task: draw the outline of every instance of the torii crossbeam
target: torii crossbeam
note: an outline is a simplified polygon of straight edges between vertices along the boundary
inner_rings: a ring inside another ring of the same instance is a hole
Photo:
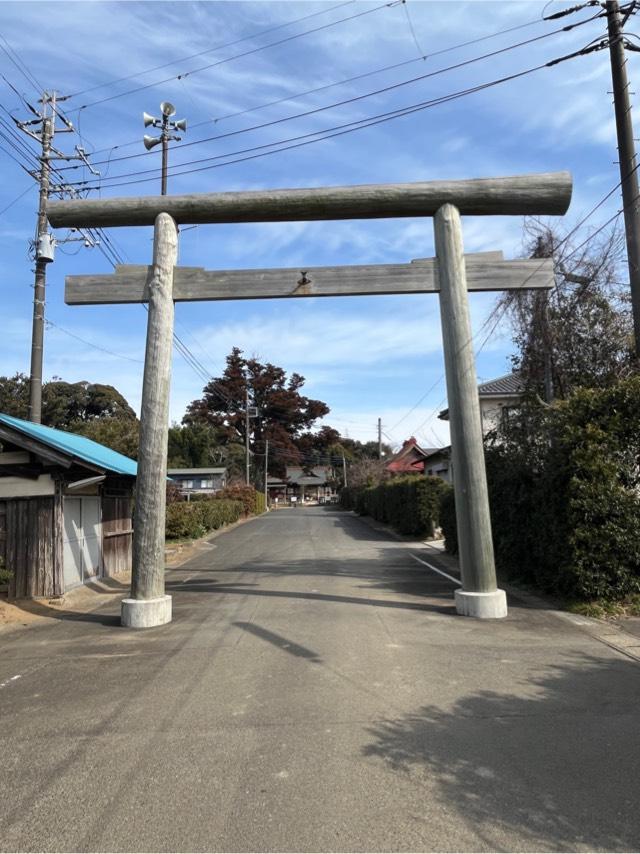
[[[307,297],[439,292],[452,448],[462,588],[454,593],[458,613],[483,618],[507,616],[506,596],[496,582],[474,352],[467,291],[543,288],[553,287],[552,259],[504,261],[500,252],[463,255],[461,215],[562,215],[570,205],[572,178],[567,172],[462,181],[342,187],[50,202],[48,214],[52,227],[105,227],[154,224],[153,264],[149,267],[129,265],[117,267],[114,275],[66,277],[66,301],[71,304],[148,302],[149,310],[142,398],[131,597],[122,602],[122,623],[136,628],[158,625],[171,621],[171,598],[165,594],[164,579],[165,492],[174,301]],[[418,259],[408,264],[328,267],[303,269],[211,271],[176,267],[179,224],[345,219],[434,216],[436,259]]]

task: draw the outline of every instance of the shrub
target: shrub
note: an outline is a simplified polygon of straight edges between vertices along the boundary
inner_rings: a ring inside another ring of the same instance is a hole
[[[255,501],[254,514],[258,515],[265,512],[267,508],[266,501],[266,497],[265,493],[256,490],[255,495]]]
[[[228,499],[242,502],[244,509],[245,515],[253,515],[256,511],[256,489],[250,485],[234,485],[227,487],[215,494],[217,499]]]
[[[620,600],[640,592],[640,377],[636,376],[605,389],[581,390],[531,420],[529,432],[487,450],[486,461],[497,571],[506,577],[524,581],[544,591],[580,601],[592,599]],[[455,514],[444,508],[442,518],[447,548],[455,550]]]
[[[389,524],[402,534],[421,536],[433,536],[439,524],[440,496],[448,487],[440,478],[427,476],[415,475],[389,479],[376,486],[342,489],[340,497],[341,505],[346,509],[352,509],[362,515],[368,515],[379,521]]]
[[[187,502],[177,502],[167,506],[165,535],[167,539],[190,538],[197,538],[226,524],[230,524],[238,520],[244,512],[243,502],[230,500],[213,498],[205,501]]]

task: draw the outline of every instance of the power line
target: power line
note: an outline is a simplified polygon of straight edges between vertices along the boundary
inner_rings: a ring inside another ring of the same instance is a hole
[[[175,147],[175,151],[251,132],[349,105],[423,81],[511,51],[551,37],[575,27],[589,23],[595,19],[597,15],[568,26],[560,28],[484,54],[392,84],[355,96],[308,110],[248,127],[188,142]],[[153,152],[143,152],[109,159],[110,163],[139,158],[148,157]],[[173,169],[203,161],[198,160],[174,164]],[[79,168],[79,166],[63,167],[63,171],[67,171]],[[98,166],[108,161],[95,161],[93,165]],[[112,178],[126,177],[126,175],[117,175]],[[128,174],[143,174],[142,171]],[[143,170],[151,173],[156,170]]]
[[[536,19],[446,47],[418,57],[381,67],[347,78],[263,103],[255,106],[190,124],[191,129],[212,123],[216,124],[222,121],[254,112],[289,101],[294,100],[332,88],[337,87],[405,66],[425,61],[429,59],[489,40],[509,33],[540,24],[540,21]],[[96,150],[94,154],[117,150],[134,145],[139,145],[139,139]],[[95,165],[100,165],[97,161]]]
[[[0,32],[0,39],[3,44],[0,44],[0,48],[32,87],[39,93],[43,91],[44,87],[42,87],[34,76],[30,71],[28,67],[22,60],[3,35]]]
[[[339,24],[354,20],[381,10],[401,4],[404,0],[392,0],[381,5],[329,23],[252,49],[217,61],[198,68],[151,83],[142,85],[118,94],[112,95],[74,108],[69,112],[76,112],[104,103],[177,80],[182,80],[190,76],[240,58],[257,53],[268,48],[275,47],[299,38],[330,28]]]
[[[197,173],[291,150],[374,126],[468,96],[536,72],[573,57],[572,54],[481,84],[424,102],[419,103],[321,130],[225,154],[193,161],[195,163],[206,163],[236,154],[247,152],[248,155],[221,163],[171,173],[175,177]],[[87,189],[103,189],[156,181],[156,176],[126,181],[113,180]],[[154,169],[122,174],[113,178],[126,178],[158,171]],[[89,184],[89,180],[71,183],[77,186]],[[261,149],[272,148],[277,145],[282,146],[268,152]],[[175,169],[188,164],[179,164],[170,168]]]
[[[0,210],[0,215],[4,214],[8,210],[27,194],[31,190],[34,188],[35,184],[30,184],[27,188],[20,193],[16,198],[5,207]]]
[[[119,354],[85,339],[70,331],[60,326],[49,319],[45,320],[45,324],[52,327],[90,347],[101,352],[115,357],[121,359],[137,363],[142,363],[143,360]]]
[[[353,4],[357,0],[348,0],[329,8],[321,10],[270,28],[240,38],[230,42],[222,43],[203,51],[125,76],[102,83],[71,94],[66,97],[71,98],[79,96],[95,90],[130,80],[167,67],[171,65],[179,64],[222,49],[233,46],[244,41],[250,40],[307,20]]]
[[[530,74],[547,67],[546,63],[486,83],[420,103],[329,128],[243,150],[246,153],[278,145],[282,146],[274,150],[248,155],[223,163],[171,173],[175,177],[197,173],[291,150],[377,125],[446,103],[457,99]],[[103,189],[149,182],[157,180],[157,176],[134,180],[103,183],[86,189]],[[232,156],[233,152],[210,158],[205,158],[196,162],[208,162],[214,159]],[[115,177],[122,178],[145,174],[146,171],[128,173]],[[72,182],[73,186],[89,185],[89,181]],[[316,139],[306,139],[309,137],[319,137]],[[299,143],[294,140],[305,140]]]
[[[554,248],[554,252],[562,247],[613,194],[620,187],[622,182],[618,182],[611,190],[604,195]],[[477,333],[472,337],[472,341],[480,335],[498,312],[499,317],[490,330],[489,334],[480,347],[476,355],[480,353],[495,330],[498,324],[503,318],[508,306],[505,303],[502,307],[496,306]],[[409,417],[409,416],[423,401],[446,377],[442,374],[396,424],[388,430],[392,432]],[[619,211],[610,218],[569,254],[567,257],[571,257],[620,216],[623,211]],[[432,418],[434,413],[443,404],[441,403],[436,408],[415,431],[417,432]],[[534,272],[527,277],[519,287],[523,287],[526,283],[540,268],[546,262],[545,258]],[[640,162],[635,168],[640,168]]]

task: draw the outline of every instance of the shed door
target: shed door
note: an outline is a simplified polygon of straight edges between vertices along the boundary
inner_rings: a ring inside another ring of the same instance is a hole
[[[64,574],[65,590],[82,583],[99,574],[101,561],[101,538],[100,497],[64,497]]]
[[[81,498],[82,512],[83,546],[83,580],[100,574],[101,540],[100,497]]]

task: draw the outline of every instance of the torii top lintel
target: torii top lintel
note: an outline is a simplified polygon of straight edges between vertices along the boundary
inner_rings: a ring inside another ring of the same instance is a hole
[[[572,178],[568,171],[501,177],[447,181],[228,192],[167,196],[121,197],[104,199],[51,201],[48,205],[48,218],[52,227],[108,227],[153,225],[158,214],[164,212],[170,214],[178,224],[227,223],[361,219],[431,216],[445,203],[453,204],[465,215],[560,215],[565,214],[571,201]]]

